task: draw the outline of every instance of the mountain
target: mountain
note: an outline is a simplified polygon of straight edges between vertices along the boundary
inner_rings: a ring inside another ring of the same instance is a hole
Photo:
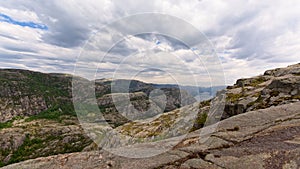
[[[57,111],[56,116],[64,115],[71,115],[76,116],[73,106],[72,99],[72,76],[65,74],[49,74],[25,70],[9,69],[2,69],[0,72],[0,122],[6,122],[19,117],[38,115],[43,116],[44,112]],[[98,100],[99,107],[103,112],[106,119],[112,121],[117,125],[128,122],[126,119],[118,114],[116,109],[112,103],[111,93],[122,93],[122,91],[111,91],[112,82],[116,86],[120,87],[120,86],[129,84],[129,93],[131,93],[132,104],[139,110],[146,110],[150,103],[148,100],[149,95],[152,90],[157,88],[154,85],[135,80],[122,80],[120,79],[112,81],[101,79],[95,81],[95,94]],[[170,111],[185,105],[187,105],[196,101],[194,98],[184,91],[180,93],[180,89],[171,87],[173,88],[160,88],[166,96],[167,101],[166,106],[164,111]],[[84,81],[89,81],[86,79],[80,78]],[[161,111],[158,109],[157,114]],[[144,96],[140,96],[141,93]]]
[[[151,117],[137,121],[125,120],[119,124],[114,126],[115,130],[123,134],[131,136],[130,140],[126,138],[121,142],[117,143],[114,134],[101,140],[107,146],[122,145],[129,150],[141,149],[145,151],[158,151],[166,145],[175,144],[173,148],[162,154],[144,159],[120,157],[98,148],[89,137],[93,138],[93,129],[97,128],[96,132],[105,132],[106,128],[99,123],[92,121],[95,117],[93,113],[87,114],[92,120],[80,125],[85,126],[85,131],[90,131],[88,137],[80,126],[72,111],[66,112],[60,108],[62,100],[68,100],[69,96],[63,92],[72,90],[67,86],[54,88],[52,84],[58,83],[66,79],[70,79],[69,75],[47,74],[48,79],[44,81],[41,73],[19,70],[2,70],[6,73],[0,78],[5,82],[1,90],[5,91],[1,98],[11,100],[7,106],[14,118],[0,124],[0,166],[11,164],[2,168],[6,169],[23,168],[54,168],[121,168],[210,168],[214,169],[227,168],[233,169],[248,168],[268,169],[287,168],[297,169],[300,165],[300,133],[300,63],[291,66],[266,71],[264,74],[250,78],[239,79],[233,86],[228,86],[225,90],[217,92],[216,96],[210,100],[199,102],[192,102],[186,105],[181,105],[161,114],[155,114]],[[172,105],[176,105],[176,100],[171,97],[178,89],[167,86],[157,86],[135,81],[130,89],[130,96],[134,106],[140,106],[141,110],[147,101],[153,89],[169,89],[161,91],[172,91],[170,98]],[[95,82],[98,107],[111,115],[109,111],[113,105],[111,101],[112,95],[122,95],[122,93],[108,93],[112,83],[128,84],[125,79],[113,80],[102,79]],[[14,100],[24,106],[28,103],[31,107],[45,108],[45,111],[39,113],[32,109],[33,114],[20,113],[24,110],[14,106]],[[26,95],[40,98],[40,102],[35,99],[22,103]],[[186,131],[190,132],[185,138],[181,137]],[[219,111],[215,110],[215,105],[221,105]],[[31,77],[39,74],[40,80]],[[42,91],[53,91],[53,94],[47,94]],[[193,111],[197,116],[189,116]],[[190,129],[183,124],[192,125]],[[44,107],[40,106],[42,102],[45,102]],[[32,83],[34,87],[26,86]],[[116,122],[122,118],[115,118]],[[173,132],[169,132],[171,126]]]
[[[192,96],[194,97],[199,101],[207,100],[212,98],[215,97],[217,92],[226,88],[228,86],[218,86],[206,87],[188,86],[184,85],[166,84],[151,84],[157,88],[179,88],[186,91]]]
[[[199,129],[210,124],[208,121],[216,122],[217,121],[229,118],[236,115],[275,106],[298,102],[300,101],[300,75],[299,77],[300,69],[300,63],[286,68],[280,68],[266,71],[263,75],[252,77],[253,78],[240,79],[232,86],[228,86],[226,90],[218,92],[217,97],[216,97],[210,101],[205,101],[187,106],[171,111],[166,114],[159,115],[148,123],[141,123],[131,122],[118,127],[117,130],[121,133],[132,136],[139,136],[133,140],[137,140],[144,139],[148,141],[153,135],[165,139],[181,135],[187,132],[186,128],[193,124],[192,131]],[[217,110],[218,106],[211,107],[211,104],[223,105],[221,112]],[[111,137],[110,140],[107,144],[112,144],[116,138]],[[171,133],[169,130],[169,126],[173,126]],[[177,117],[175,119],[168,117],[171,116]],[[125,142],[120,144],[128,145],[129,144]],[[154,137],[151,139],[155,140],[158,138]],[[197,114],[196,117],[190,114]],[[181,121],[185,121],[185,123],[180,123]]]
[[[73,106],[72,97],[72,75],[53,73],[48,74],[26,70],[10,69],[0,69],[0,121],[0,166],[21,161],[32,158],[81,151],[85,149],[90,149],[92,141],[84,132],[80,126]],[[111,92],[111,87],[114,83],[118,87],[130,83],[129,89],[131,104],[126,106],[126,108],[134,108],[140,111],[132,111],[130,115],[139,118],[144,116],[139,112],[145,112],[153,101],[149,97],[153,89],[157,89],[153,85],[134,80],[130,81],[120,79],[112,81],[101,79],[95,81],[95,93],[98,105],[105,118],[114,128],[130,121],[119,113],[112,101],[112,95],[117,95],[122,99],[122,93]],[[159,107],[146,117],[154,116],[164,111],[170,111],[197,101],[186,92],[181,92],[183,97],[180,97],[180,92],[178,88],[162,88],[160,89],[166,96],[166,106],[164,110]],[[94,123],[98,123],[99,119],[95,113],[86,114],[86,119],[90,119]],[[76,77],[83,81],[88,81],[87,79]]]

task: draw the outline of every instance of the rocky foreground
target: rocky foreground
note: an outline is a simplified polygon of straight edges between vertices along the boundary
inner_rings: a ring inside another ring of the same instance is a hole
[[[224,168],[233,169],[266,169],[298,169],[300,165],[300,102],[288,104],[250,112],[232,117],[217,123],[217,130],[210,135],[199,137],[202,130],[210,130],[209,126],[196,131],[192,133],[172,150],[166,153],[146,159],[134,159],[118,157],[104,151],[97,151],[67,154],[40,158],[4,167],[2,169],[13,169],[17,168],[24,169],[38,169],[42,168],[55,169],[59,168],[61,169],[82,168],[86,169],[103,168],[120,168],[129,169],[152,168],[179,168],[186,169],[190,168],[209,169],[220,169]],[[137,146],[147,147],[147,144]],[[205,139],[205,142],[200,141]]]

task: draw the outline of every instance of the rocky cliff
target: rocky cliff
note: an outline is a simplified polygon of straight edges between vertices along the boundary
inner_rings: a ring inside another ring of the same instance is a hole
[[[70,100],[71,96],[71,77],[67,75],[53,74],[46,74],[24,70],[5,69],[0,71],[0,122],[5,122],[15,117],[20,116],[26,116],[35,115],[52,107],[59,105],[63,111],[67,114],[70,110],[71,104]]]

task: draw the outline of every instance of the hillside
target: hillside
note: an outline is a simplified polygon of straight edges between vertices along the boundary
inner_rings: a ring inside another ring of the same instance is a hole
[[[25,88],[26,93],[20,95],[21,101],[26,95],[39,96],[47,109],[41,113],[21,114],[12,113],[11,117],[16,117],[1,124],[0,130],[1,136],[0,141],[1,165],[16,163],[2,168],[12,169],[17,168],[63,168],[73,168],[76,164],[76,168],[183,168],[224,168],[233,169],[248,168],[269,169],[286,168],[297,169],[300,165],[300,145],[299,141],[300,135],[300,63],[284,68],[280,68],[266,71],[263,75],[239,80],[232,86],[228,86],[226,90],[218,92],[217,97],[207,101],[199,102],[192,101],[186,105],[175,106],[179,103],[175,96],[177,92],[175,89],[164,86],[166,93],[171,93],[168,100],[172,100],[169,111],[162,114],[153,114],[151,118],[132,122],[125,120],[114,126],[117,132],[130,136],[130,138],[117,143],[127,149],[135,149],[160,148],[167,144],[176,142],[176,146],[169,151],[160,155],[144,159],[133,159],[115,156],[103,150],[99,150],[93,141],[84,133],[75,116],[59,108],[60,104],[53,108],[48,104],[50,99],[53,105],[57,98],[66,100],[71,99],[62,91],[71,91],[69,87],[55,88],[55,94],[45,95],[40,88],[36,89]],[[109,93],[111,81],[103,80],[96,81],[96,90],[99,107],[107,114],[108,119],[112,119],[116,122],[122,118],[112,114],[117,113],[112,107],[111,97]],[[142,109],[146,109],[146,105],[152,101],[148,99],[149,92],[154,89],[153,85],[135,81],[130,89],[133,105],[138,106]],[[3,88],[7,91],[3,98],[19,96],[18,92],[12,92],[12,86],[18,84],[19,78],[13,76],[4,75],[10,90]],[[97,123],[82,124],[87,131],[92,131],[96,128],[98,133],[105,133],[106,128]],[[112,134],[111,137],[100,140],[107,146],[115,146],[117,138]],[[217,114],[209,108],[218,103],[224,104],[221,114]],[[58,78],[68,79],[69,76],[53,74],[49,78]],[[51,83],[41,83],[38,79],[40,87],[50,85],[46,90],[53,90]],[[183,140],[178,136],[190,132]],[[26,85],[29,77],[25,72],[26,83],[21,85]],[[182,124],[192,124],[191,129]],[[191,112],[195,112],[197,116],[189,116]],[[21,86],[15,89],[24,91]],[[115,83],[125,83],[121,80]],[[15,111],[15,107],[8,110]],[[169,132],[171,125],[173,132]],[[91,119],[96,119],[90,114]],[[44,97],[49,99],[44,101]],[[219,101],[224,99],[224,103]],[[22,112],[22,108],[17,111]],[[25,115],[30,117],[21,117]],[[56,83],[60,81],[56,79]],[[43,157],[36,159],[32,158]],[[26,160],[25,162],[17,163]]]
[[[226,93],[226,98],[223,103],[217,97],[213,99],[211,103],[209,101],[199,103],[188,106],[169,112],[166,114],[160,115],[149,123],[138,123],[134,122],[126,124],[117,128],[122,133],[132,136],[137,136],[136,140],[140,140],[140,138],[147,138],[153,136],[153,134],[164,138],[168,138],[181,135],[189,131],[185,130],[191,123],[195,125],[191,128],[187,128],[193,131],[209,124],[209,121],[217,121],[228,118],[233,116],[251,111],[263,109],[270,107],[291,103],[300,102],[300,75],[299,77],[300,69],[300,63],[286,68],[281,68],[267,71],[262,75],[250,78],[237,80],[236,84],[227,87],[226,91],[220,91],[218,95],[221,97]],[[224,108],[223,112],[216,114],[221,116],[217,117],[210,109],[212,103],[214,103],[224,104]],[[193,111],[198,111],[197,119],[193,116],[189,116]],[[169,126],[175,126],[170,133]],[[170,119],[173,119],[168,116],[172,116],[176,117],[176,121]],[[167,126],[160,122],[165,121]],[[183,119],[186,123],[180,123]]]
[[[0,88],[1,92],[0,95],[0,122],[6,122],[18,117],[37,115],[49,110],[56,110],[60,113],[56,116],[63,115],[76,115],[72,103],[72,89],[71,85],[73,76],[65,74],[49,74],[25,70],[9,69],[2,69],[0,72]],[[95,80],[95,94],[98,100],[100,108],[106,116],[107,119],[120,124],[127,122],[125,119],[118,115],[117,111],[113,105],[110,98],[111,93],[115,93],[117,91],[111,91],[111,84],[114,83],[117,85],[128,83],[130,83],[129,87],[129,91],[131,94],[131,99],[140,101],[137,104],[133,103],[137,109],[143,110],[146,109],[149,104],[148,97],[151,91],[156,88],[154,84],[149,84],[134,80],[131,81],[127,80],[121,80],[109,81],[101,79],[103,80]],[[166,112],[197,101],[187,94],[181,100],[178,86],[169,88],[159,88],[166,94],[167,100],[167,104],[165,110]],[[143,92],[143,96],[141,97],[139,92]],[[84,81],[89,81],[86,79],[80,78]],[[185,103],[182,106],[181,103]],[[139,105],[143,105],[140,108]]]
[[[0,166],[25,160],[27,159],[64,153],[81,151],[85,149],[91,149],[92,140],[86,135],[80,126],[72,102],[72,90],[71,85],[73,76],[65,74],[49,74],[25,70],[9,69],[1,69],[0,73],[0,132],[1,136],[0,141]],[[99,108],[104,115],[105,118],[114,128],[130,121],[119,114],[112,101],[111,95],[119,93],[111,93],[111,83],[121,83],[130,82],[127,80],[117,80],[113,81],[101,80],[95,80],[95,92]],[[129,88],[131,103],[137,110],[143,111],[147,109],[152,101],[148,99],[150,91],[156,88],[153,85],[134,80],[130,84]],[[187,94],[182,99],[186,100],[182,106],[178,88],[162,88],[161,90],[166,94],[167,102],[165,111],[169,111],[194,102],[197,101]],[[86,118],[92,120],[92,122],[97,122],[97,117],[93,114],[88,114]],[[147,117],[150,117],[158,114],[164,110],[159,109]],[[141,116],[140,114],[130,114],[137,118]],[[86,79],[80,78],[81,80],[86,81]]]

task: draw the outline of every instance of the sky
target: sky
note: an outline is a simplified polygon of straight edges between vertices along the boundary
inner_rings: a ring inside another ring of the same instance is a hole
[[[128,78],[133,77],[140,80],[157,83],[180,83],[188,85],[194,85],[192,81],[196,79],[198,85],[207,86],[212,85],[233,84],[239,78],[244,78],[262,74],[265,70],[299,63],[300,49],[300,2],[296,0],[267,0],[263,1],[239,0],[163,0],[155,0],[151,1],[141,0],[124,0],[120,1],[106,0],[87,0],[83,1],[67,0],[62,1],[56,0],[47,1],[33,0],[0,0],[0,68],[11,68],[26,69],[44,72],[72,73],[81,66],[86,70],[80,75],[92,78],[94,68],[98,68],[94,78]],[[168,17],[170,21],[161,22],[154,19],[152,24],[145,19],[146,24],[129,23],[121,24],[113,24],[135,15],[141,15],[147,13],[161,14]],[[192,42],[196,41],[202,44],[201,51],[209,49],[211,60],[202,55],[195,55],[195,47],[188,45],[182,39]],[[124,31],[135,32],[141,29],[160,30],[156,31],[124,36]],[[176,18],[185,22],[188,26],[181,24],[176,24]],[[196,34],[191,27],[198,29],[203,34]],[[109,30],[106,25],[110,25]],[[110,49],[108,53],[106,49]]]

